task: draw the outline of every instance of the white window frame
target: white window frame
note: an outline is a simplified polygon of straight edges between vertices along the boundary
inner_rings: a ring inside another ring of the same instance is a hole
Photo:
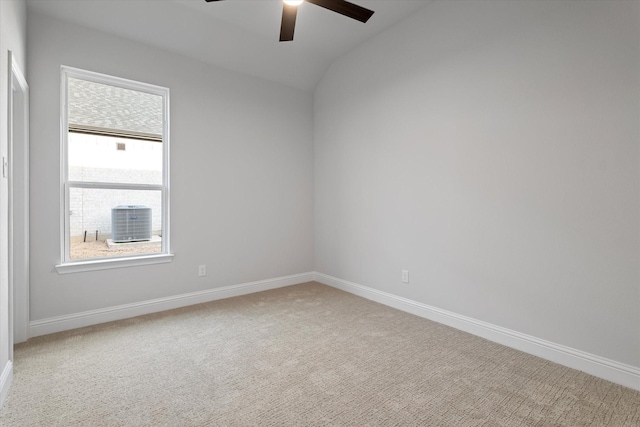
[[[173,257],[170,252],[169,205],[169,89],[167,88],[107,75],[61,65],[61,176],[60,197],[61,214],[60,218],[61,248],[61,262],[55,267],[59,274],[127,267],[171,262]],[[70,77],[161,96],[163,100],[163,180],[162,185],[68,181],[68,104],[67,100],[68,92],[68,81]],[[127,190],[150,190],[161,191],[162,201],[162,244],[160,253],[148,254],[139,254],[105,258],[98,258],[83,260],[71,260],[70,255],[70,188],[81,188]]]

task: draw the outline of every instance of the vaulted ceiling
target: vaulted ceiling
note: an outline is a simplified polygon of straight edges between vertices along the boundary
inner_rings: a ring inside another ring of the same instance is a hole
[[[425,7],[434,0],[350,0],[354,3],[375,11],[368,23],[364,24],[306,2],[299,7],[294,42],[278,42],[282,9],[282,0],[229,0],[211,3],[197,0],[27,0],[29,13],[40,13],[167,50],[208,63],[243,73],[256,76],[306,90],[312,90],[333,61],[350,50]]]

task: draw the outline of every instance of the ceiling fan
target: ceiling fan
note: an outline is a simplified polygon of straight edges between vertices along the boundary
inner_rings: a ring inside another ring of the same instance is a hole
[[[349,2],[345,0],[283,0],[283,10],[280,35],[280,42],[293,40],[296,19],[298,6],[305,1],[327,9],[364,23],[375,13],[373,11]],[[208,2],[224,1],[222,0],[204,0]]]

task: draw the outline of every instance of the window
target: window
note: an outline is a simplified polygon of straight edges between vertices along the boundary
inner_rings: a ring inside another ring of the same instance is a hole
[[[169,90],[165,88],[62,66],[61,89],[62,133],[61,138],[62,162],[61,181],[62,231],[61,264],[56,267],[59,273],[63,273],[170,261],[169,244],[169,136],[168,128],[169,106]]]

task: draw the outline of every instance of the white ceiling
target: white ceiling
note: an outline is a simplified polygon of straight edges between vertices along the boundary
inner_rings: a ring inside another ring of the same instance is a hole
[[[363,42],[425,7],[434,0],[353,0],[351,1],[376,12],[368,22],[364,24],[312,4],[305,3],[299,7],[294,42],[278,42],[282,9],[282,0],[230,0],[208,3],[203,0],[27,0],[28,10],[82,25],[171,51],[179,54],[243,73],[260,77],[305,90],[312,90],[331,63],[340,56]]]

